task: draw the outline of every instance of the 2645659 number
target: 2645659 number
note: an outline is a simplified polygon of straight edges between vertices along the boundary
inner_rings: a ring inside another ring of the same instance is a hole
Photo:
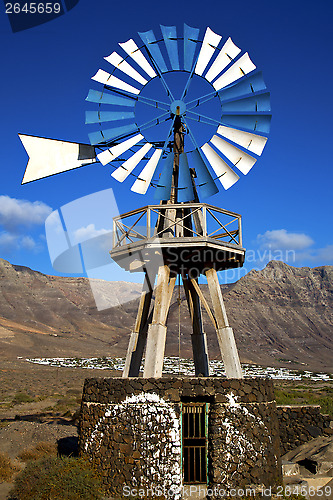
[[[61,3],[53,3],[49,2],[45,3],[40,2],[36,3],[35,1],[30,3],[25,3],[22,5],[18,3],[6,3],[5,6],[7,14],[18,14],[22,13],[31,14],[45,14],[43,13],[50,14],[59,14],[61,10]]]
[[[304,496],[308,498],[313,496],[326,498],[332,494],[332,490],[331,486],[327,485],[319,487],[300,485],[288,485],[284,486],[277,486],[277,496],[287,498],[285,497],[290,497],[294,495],[300,495]]]

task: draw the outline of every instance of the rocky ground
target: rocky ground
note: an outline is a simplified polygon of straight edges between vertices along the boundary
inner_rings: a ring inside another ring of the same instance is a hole
[[[285,491],[299,491],[301,494],[303,489],[308,492],[307,498],[312,499],[333,500],[333,436],[320,436],[285,454],[282,458]]]
[[[76,419],[80,404],[83,384],[86,377],[115,376],[116,372],[84,369],[58,368],[33,365],[23,360],[11,358],[0,362],[1,385],[0,390],[0,451],[8,455],[19,469],[24,468],[24,461],[17,459],[20,453],[42,442],[55,443],[62,438],[77,437]],[[5,500],[13,484],[2,482],[0,486],[0,500]],[[74,440],[69,441],[71,447]]]

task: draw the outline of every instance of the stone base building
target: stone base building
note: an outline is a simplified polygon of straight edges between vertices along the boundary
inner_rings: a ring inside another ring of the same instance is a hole
[[[272,381],[253,379],[237,380],[214,377],[164,377],[157,379],[129,378],[87,379],[84,386],[79,432],[80,453],[88,456],[101,472],[105,486],[113,498],[137,497],[150,498],[181,498],[184,485],[205,485],[216,493],[210,497],[220,498],[223,493],[233,488],[242,489],[255,485],[274,486],[281,482],[278,422]]]

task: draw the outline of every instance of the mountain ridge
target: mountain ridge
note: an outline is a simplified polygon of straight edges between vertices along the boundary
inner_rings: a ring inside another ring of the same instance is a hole
[[[5,356],[41,357],[98,356],[125,356],[130,332],[134,325],[141,288],[140,284],[123,282],[100,282],[102,293],[113,297],[116,306],[97,312],[88,278],[77,278],[49,276],[24,266],[13,265],[0,258],[0,348]],[[280,261],[270,261],[262,271],[252,270],[232,285],[221,285],[230,324],[233,328],[242,361],[260,364],[326,371],[332,371],[333,348],[332,344],[333,316],[333,266],[295,268]],[[191,357],[190,320],[185,296],[181,287],[180,294],[181,300],[178,306],[178,287],[175,287],[169,315],[166,354],[178,355],[179,340],[182,357]],[[215,332],[208,316],[203,309],[204,328],[207,334],[209,354],[213,358],[219,358],[219,350]],[[210,304],[207,285],[201,285],[204,294]],[[179,307],[181,320],[181,335],[179,339]]]

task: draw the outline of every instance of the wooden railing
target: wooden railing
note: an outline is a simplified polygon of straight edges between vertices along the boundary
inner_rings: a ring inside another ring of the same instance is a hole
[[[117,248],[140,241],[166,237],[171,238],[183,237],[192,238],[210,238],[242,246],[241,217],[240,215],[211,205],[199,203],[187,203],[183,204],[151,205],[117,216],[113,220],[113,249]]]

